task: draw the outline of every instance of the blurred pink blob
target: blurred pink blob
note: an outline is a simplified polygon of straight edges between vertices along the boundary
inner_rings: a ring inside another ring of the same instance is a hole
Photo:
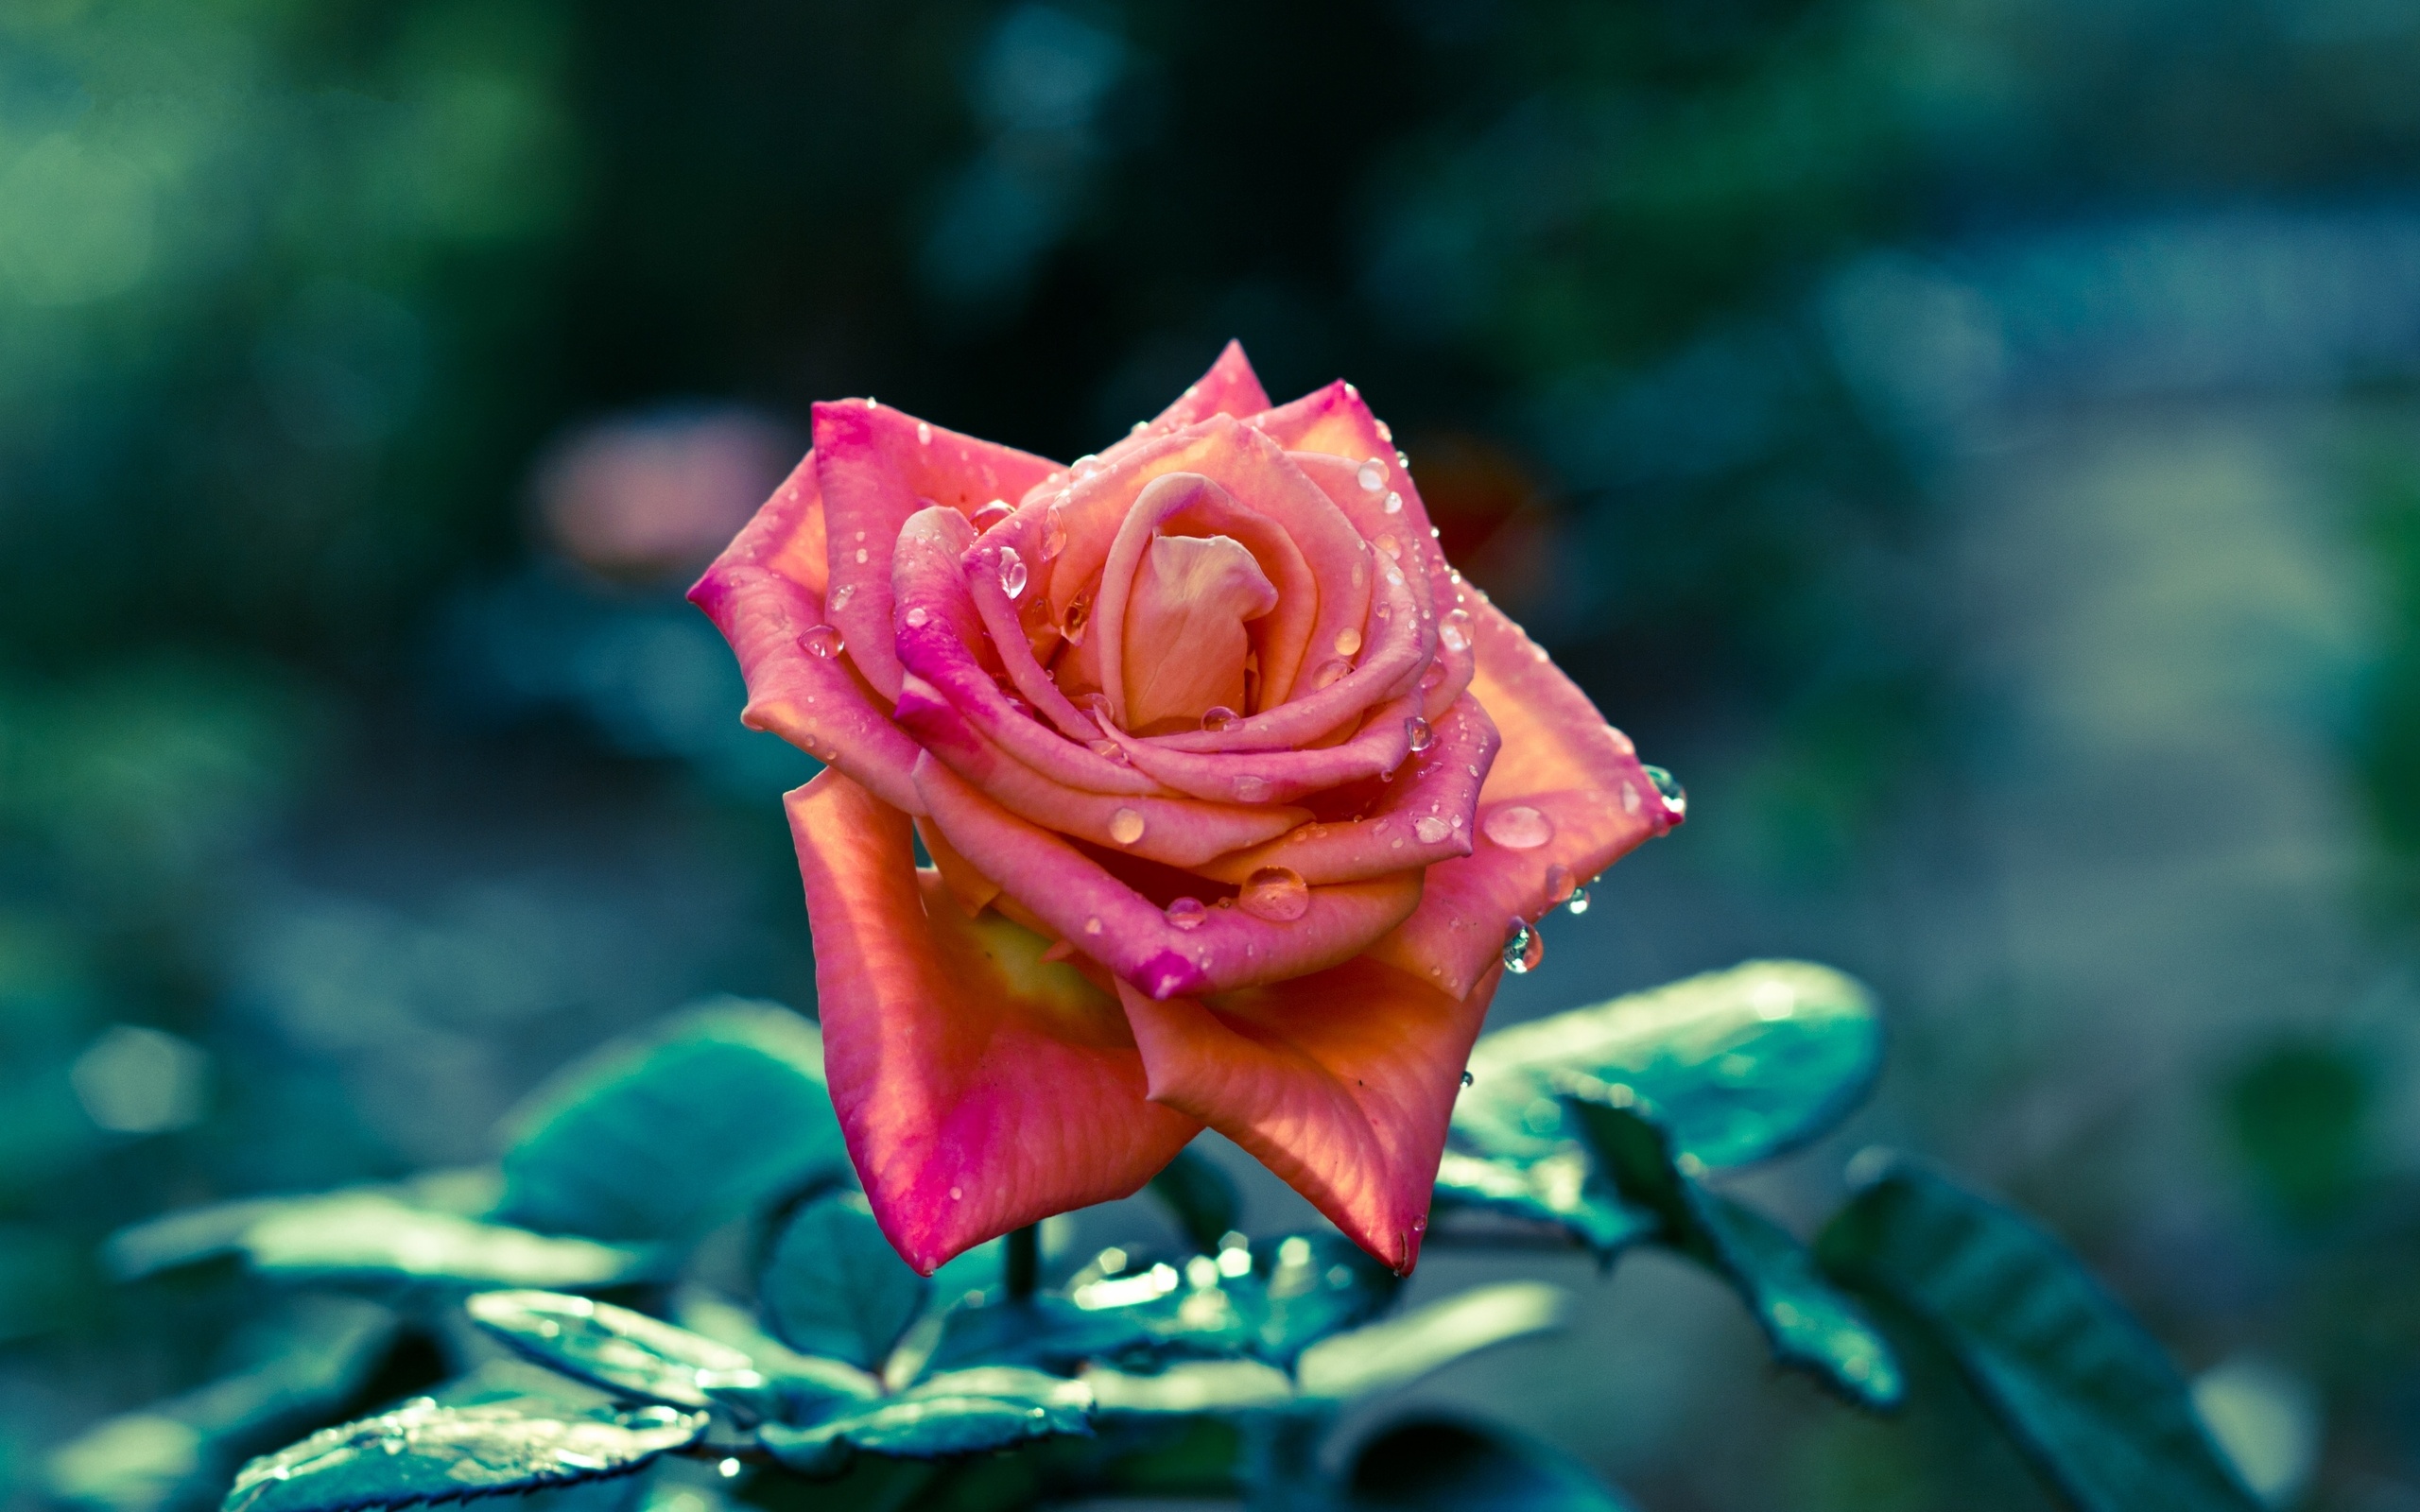
[[[547,542],[565,557],[600,575],[623,580],[688,576],[715,556],[786,474],[797,448],[791,431],[769,417],[748,408],[666,408],[600,420],[574,429],[549,448],[535,468],[532,486],[538,519]]]

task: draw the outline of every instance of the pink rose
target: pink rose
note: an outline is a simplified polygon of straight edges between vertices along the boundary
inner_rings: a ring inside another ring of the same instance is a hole
[[[1234,345],[1161,417],[1073,468],[936,427],[868,400],[817,404],[812,451],[692,591],[737,652],[752,694],[743,718],[823,759],[831,768],[786,798],[814,937],[829,1085],[870,1203],[894,1246],[920,1270],[1041,1216],[1132,1194],[1206,1125],[1255,1155],[1373,1254],[1402,1271],[1415,1263],[1459,1077],[1500,974],[1507,937],[1635,845],[1678,822],[1624,738],[1527,636],[1445,563],[1403,456],[1348,384],[1273,408]]]

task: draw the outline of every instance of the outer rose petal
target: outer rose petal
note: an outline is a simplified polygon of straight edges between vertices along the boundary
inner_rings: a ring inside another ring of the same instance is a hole
[[[1501,731],[1502,743],[1479,794],[1478,840],[1474,854],[1430,867],[1421,908],[1369,954],[1452,991],[1464,990],[1498,961],[1511,919],[1536,919],[1552,904],[1548,869],[1560,866],[1573,882],[1584,882],[1641,843],[1678,823],[1640,767],[1630,740],[1606,723],[1589,700],[1526,634],[1483,597],[1468,594],[1478,669],[1471,690]],[[1551,822],[1550,837],[1533,848],[1511,849],[1488,837],[1488,819],[1514,805],[1532,807]]]
[[[920,813],[923,804],[908,776],[919,748],[881,710],[845,659],[815,656],[802,645],[801,635],[825,619],[821,594],[824,521],[811,453],[691,589],[689,597],[713,620],[735,650],[751,695],[741,720],[750,727],[771,731],[866,785],[893,806]]]
[[[1241,420],[1269,409],[1271,404],[1237,340],[1230,340],[1203,376],[1152,421],[1136,427],[1132,434],[1102,451],[1102,460],[1111,460],[1154,438],[1177,431],[1220,413]]]
[[[1200,1127],[1190,1116],[1146,1101],[1143,1065],[1118,1005],[1072,968],[1039,960],[1046,942],[996,915],[970,920],[933,875],[915,868],[907,816],[828,771],[786,798],[813,932],[827,1075],[845,1138],[877,1220],[897,1250],[924,1274],[973,1245],[1056,1212],[1130,1194],[1165,1165]]]
[[[1201,1001],[1183,997],[1156,1003],[1121,980],[1117,987],[1150,1074],[1150,1095],[1223,1133],[1293,1186],[1356,1242],[1403,1274],[1416,1263],[1459,1080],[1501,973],[1490,974],[1459,1000],[1364,956],[1317,974]]]

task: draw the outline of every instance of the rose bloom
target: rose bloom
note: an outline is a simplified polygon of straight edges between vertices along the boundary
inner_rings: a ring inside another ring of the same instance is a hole
[[[1460,1076],[1496,985],[1532,920],[1624,852],[1679,821],[1632,748],[1538,646],[1443,560],[1404,456],[1347,383],[1274,408],[1233,343],[1200,383],[1117,445],[1068,466],[937,427],[867,399],[815,405],[812,450],[692,591],[737,652],[751,694],[743,717],[829,764],[786,800],[806,890],[830,1090],[867,1196],[890,1242],[919,1270],[1042,1216],[1132,1194],[1206,1125],[1257,1157],[1366,1249],[1401,1272],[1415,1263]]]

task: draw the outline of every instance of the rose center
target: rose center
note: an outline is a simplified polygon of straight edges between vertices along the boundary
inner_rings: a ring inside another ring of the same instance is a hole
[[[1246,710],[1246,665],[1251,647],[1247,624],[1272,611],[1279,594],[1248,549],[1230,537],[1156,536],[1150,541],[1135,574],[1125,611],[1121,650],[1127,728],[1141,734],[1198,728],[1204,713],[1218,708]]]

